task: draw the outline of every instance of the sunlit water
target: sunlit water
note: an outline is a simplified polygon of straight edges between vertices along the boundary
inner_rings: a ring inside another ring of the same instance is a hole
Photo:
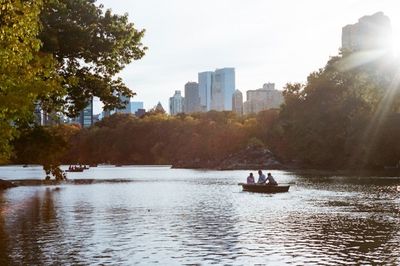
[[[390,178],[359,178],[300,176],[281,171],[270,171],[280,183],[292,183],[289,193],[270,195],[242,192],[237,183],[244,181],[249,171],[205,171],[174,169],[167,167],[102,167],[89,169],[82,173],[69,173],[69,178],[85,178],[104,179],[110,182],[86,185],[64,185],[44,187],[18,187],[0,193],[0,265],[89,265],[146,265],[150,264],[171,265],[193,264],[244,265],[262,264],[275,265],[285,264],[302,265],[374,264],[400,265],[400,193],[396,190],[400,183],[400,179]],[[0,168],[0,179],[43,178],[43,173],[40,167],[9,166]],[[115,182],[111,179],[122,179],[128,182]]]

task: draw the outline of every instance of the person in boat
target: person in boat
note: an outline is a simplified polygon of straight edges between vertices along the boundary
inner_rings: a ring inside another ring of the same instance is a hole
[[[268,173],[267,176],[266,180],[268,185],[278,185],[278,184],[271,174],[272,173]]]
[[[248,177],[247,178],[247,183],[250,184],[254,184],[255,183],[255,179],[254,178],[253,173],[250,173]]]
[[[259,177],[257,183],[261,184],[265,184],[267,179],[266,178],[264,174],[263,174],[261,170],[258,171]]]

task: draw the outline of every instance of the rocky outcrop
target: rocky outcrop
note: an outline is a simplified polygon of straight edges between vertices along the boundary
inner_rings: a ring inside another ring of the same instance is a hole
[[[220,162],[217,169],[224,170],[249,169],[281,169],[285,168],[275,157],[271,151],[265,148],[256,148],[249,146],[244,150],[240,151],[237,153],[232,154]]]
[[[173,168],[198,168],[207,169],[230,170],[245,170],[252,169],[250,170],[263,169],[285,169],[285,166],[280,163],[276,158],[271,151],[265,148],[260,147],[248,146],[247,148],[240,151],[236,153],[231,154],[227,157],[223,159],[218,161],[212,160],[206,160],[208,161],[198,159],[190,160],[181,160],[173,163]]]
[[[172,163],[172,168],[181,168],[200,169],[217,169],[218,167],[219,161],[213,160],[202,160],[197,158],[195,159],[191,159],[179,160]]]
[[[5,180],[0,179],[0,190],[8,189],[9,188],[16,187],[16,185],[12,182]]]

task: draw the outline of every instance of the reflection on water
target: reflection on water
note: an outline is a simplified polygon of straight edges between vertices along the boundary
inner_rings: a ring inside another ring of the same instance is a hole
[[[228,264],[241,265],[264,264],[325,265],[350,264],[375,264],[398,265],[400,250],[400,194],[397,190],[400,180],[387,178],[305,177],[278,171],[272,173],[280,182],[295,182],[288,193],[267,195],[244,192],[236,185],[246,177],[247,171],[200,171],[171,169],[164,167],[126,167],[118,169],[114,176],[111,168],[92,169],[85,175],[76,178],[106,178],[125,178],[134,182],[82,185],[64,185],[57,187],[22,187],[0,192],[0,265],[50,265],[73,264],[129,265],[138,264]]]

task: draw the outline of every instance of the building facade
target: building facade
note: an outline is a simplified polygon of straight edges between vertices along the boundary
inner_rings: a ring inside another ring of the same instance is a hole
[[[342,49],[346,51],[375,50],[382,51],[392,51],[393,47],[392,36],[392,29],[390,20],[383,12],[379,12],[369,16],[365,16],[359,19],[357,23],[346,26],[342,28]]]
[[[145,115],[146,114],[146,110],[143,108],[138,109],[135,113],[134,113],[136,117],[140,117],[139,118]]]
[[[243,95],[241,91],[236,89],[232,97],[232,111],[239,115],[243,115]]]
[[[136,112],[140,109],[144,109],[144,103],[142,102],[137,101],[133,101],[131,102],[130,103],[130,113],[135,114],[136,114]]]
[[[171,115],[175,115],[181,113],[183,113],[184,109],[184,97],[182,97],[181,92],[180,90],[176,90],[174,95],[173,96],[169,98],[169,111]],[[161,106],[160,102],[159,105]]]
[[[281,91],[275,89],[275,83],[265,83],[262,88],[255,90],[250,90],[246,92],[247,100],[244,104],[244,114],[258,113],[259,111],[275,108],[279,108],[284,101],[283,96]]]
[[[198,83],[194,82],[189,82],[185,84],[185,89],[184,106],[184,110],[182,110],[186,113],[192,113],[201,111],[200,104],[199,87]]]
[[[79,116],[74,119],[74,122],[80,124],[82,128],[87,128],[91,127],[94,123],[93,110],[93,98],[92,98],[84,109],[80,112]]]
[[[235,91],[235,68],[223,68],[221,69],[217,69],[213,74],[211,92],[211,110],[222,111],[232,111],[232,97]]]
[[[207,72],[202,72],[198,73],[198,83],[200,102],[200,111],[205,112],[211,110],[211,93],[212,83],[213,73],[215,72],[209,71],[205,71]]]

